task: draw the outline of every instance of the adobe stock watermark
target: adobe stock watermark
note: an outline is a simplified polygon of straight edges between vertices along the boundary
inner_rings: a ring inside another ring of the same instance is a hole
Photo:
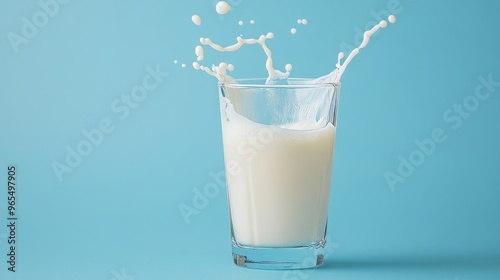
[[[399,155],[397,159],[399,163],[394,172],[390,171],[385,171],[383,175],[392,193],[396,191],[395,185],[404,183],[407,178],[414,174],[417,168],[423,164],[431,156],[435,153],[439,145],[444,143],[448,140],[448,135],[445,128],[441,127],[436,127],[431,131],[430,136],[423,139],[415,139],[414,143],[416,147],[405,156]],[[500,88],[500,82],[493,81],[493,74],[485,76],[480,76],[477,78],[479,82],[475,88],[474,93],[467,96],[459,103],[455,103],[444,111],[442,115],[442,121],[446,124],[453,130],[457,130],[462,127],[464,121],[469,118],[479,109],[481,102],[488,100],[497,89]]]
[[[239,6],[245,1],[241,0],[226,0],[226,1],[231,7],[231,11],[234,11],[234,8]],[[217,3],[221,0],[214,0],[212,4],[214,10],[215,10]],[[218,14],[220,21],[224,21],[224,15]]]
[[[109,117],[103,117],[94,128],[86,129],[82,129],[82,139],[73,145],[68,145],[65,147],[66,155],[63,161],[53,161],[51,166],[59,182],[63,181],[65,174],[73,172],[83,161],[87,157],[92,153],[94,149],[101,145],[105,137],[116,129],[116,121],[112,121],[114,117],[122,121],[128,118],[132,111],[138,108],[142,102],[146,100],[148,96],[164,82],[169,73],[161,70],[159,64],[155,67],[147,66],[145,69],[146,73],[142,79],[142,83],[133,87],[129,93],[124,93],[118,98],[114,99],[110,105],[110,109],[113,117]]]
[[[60,13],[61,8],[69,3],[72,0],[39,0],[38,3],[39,9],[30,17],[23,16],[21,19],[22,24],[19,33],[11,32],[8,33],[7,36],[12,48],[16,54],[20,52],[20,46],[23,44],[28,44],[30,40],[34,38],[39,32],[43,28],[55,17]]]
[[[355,34],[354,40],[352,45],[346,42],[342,42],[339,47],[344,54],[348,54],[354,49],[362,43],[364,36],[364,32],[370,29],[381,21],[383,20],[387,20],[390,15],[394,15],[396,16],[400,14],[404,11],[404,6],[400,0],[390,0],[387,4],[386,8],[378,11],[370,10],[370,14],[374,20],[368,22],[364,27],[364,29],[358,26],[354,27],[353,30]],[[376,32],[372,37],[378,36]],[[414,0],[405,0],[410,2]]]
[[[118,271],[114,269],[111,272],[111,274],[114,276],[109,280],[135,280],[135,276],[131,275],[126,273],[125,268],[122,268],[121,271]]]
[[[240,159],[228,159],[225,168],[225,170],[229,176],[239,176],[243,170],[242,165],[248,164],[254,160],[258,153],[263,152],[266,148],[267,145],[274,141],[275,131],[269,128],[260,128],[256,135],[249,135],[239,143],[236,149]],[[226,176],[224,170],[216,172],[209,172],[208,175],[211,180],[201,188],[192,188],[193,196],[190,204],[181,203],[177,206],[186,224],[190,224],[191,220],[191,216],[200,214],[202,210],[206,208],[210,204],[210,200],[215,198],[219,195],[221,190],[225,189],[226,183]]]
[[[315,271],[313,268],[308,270],[291,270],[285,271],[282,275],[281,280],[305,280],[309,278]],[[333,253],[335,249],[339,248],[342,244],[327,241],[325,245],[325,259],[329,257]],[[298,269],[302,268],[311,267],[316,265],[316,259],[312,257],[305,258],[302,266],[297,266]],[[328,236],[326,240],[331,240]]]

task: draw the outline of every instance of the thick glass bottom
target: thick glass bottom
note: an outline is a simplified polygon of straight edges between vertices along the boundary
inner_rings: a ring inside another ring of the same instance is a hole
[[[258,247],[244,246],[233,243],[232,251],[234,263],[239,266],[256,269],[302,269],[320,266],[324,260],[324,242],[308,246],[292,247]]]

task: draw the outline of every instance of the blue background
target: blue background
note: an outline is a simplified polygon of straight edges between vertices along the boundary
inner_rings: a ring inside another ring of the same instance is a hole
[[[276,69],[292,62],[294,77],[317,77],[332,70],[339,50],[353,46],[358,32],[392,1],[296,1],[232,0],[233,8],[229,14],[219,17],[212,1],[72,1],[59,7],[59,11],[16,51],[8,38],[10,31],[20,35],[24,16],[33,23],[33,16],[42,9],[37,1],[0,1],[0,240],[0,279],[133,279],[245,279],[500,279],[500,125],[500,86],[454,128],[455,121],[446,121],[442,116],[455,105],[471,99],[482,75],[500,81],[499,1],[421,1],[401,0],[396,12],[398,22],[379,33],[354,60],[343,77],[329,217],[329,240],[335,248],[321,268],[296,272],[248,270],[232,264],[225,188],[186,223],[179,210],[179,204],[192,205],[193,191],[215,181],[208,175],[224,169],[216,80],[191,68],[199,36],[208,37],[224,45],[233,43],[239,34],[249,37],[273,31],[276,37],[267,43],[274,52]],[[7,272],[6,179],[8,164],[17,165],[18,202],[17,273]],[[59,181],[52,166],[55,161],[64,164],[68,146],[74,149],[85,137],[81,131],[95,129],[107,117],[115,128],[85,158]],[[398,174],[399,156],[406,158],[417,149],[415,141],[430,138],[434,129],[441,128],[447,136],[413,173],[390,188],[384,172]],[[235,64],[235,77],[265,77],[264,56],[258,47],[244,47],[240,55],[220,54],[205,48],[206,65],[225,59]],[[122,119],[110,106],[133,89],[155,67],[170,74]],[[201,15],[202,25],[197,27],[190,21],[193,14]],[[298,18],[307,18],[309,25],[297,25]],[[297,34],[290,35],[291,27],[297,27]]]

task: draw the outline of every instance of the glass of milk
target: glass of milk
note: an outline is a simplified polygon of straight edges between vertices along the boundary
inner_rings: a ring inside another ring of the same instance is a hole
[[[270,84],[266,79],[227,79],[231,81],[219,82],[219,92],[226,176],[230,216],[233,258],[236,265],[250,268],[269,269],[290,269],[314,267],[323,264],[332,165],[336,130],[337,111],[340,88],[340,83],[324,83],[311,79],[287,79]]]

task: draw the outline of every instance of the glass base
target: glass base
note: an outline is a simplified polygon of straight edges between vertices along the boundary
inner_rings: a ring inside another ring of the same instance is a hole
[[[256,247],[244,246],[233,243],[232,252],[234,263],[239,266],[256,269],[302,269],[320,266],[324,260],[324,242],[321,242],[310,246],[292,247],[277,247],[273,248],[265,247]]]

